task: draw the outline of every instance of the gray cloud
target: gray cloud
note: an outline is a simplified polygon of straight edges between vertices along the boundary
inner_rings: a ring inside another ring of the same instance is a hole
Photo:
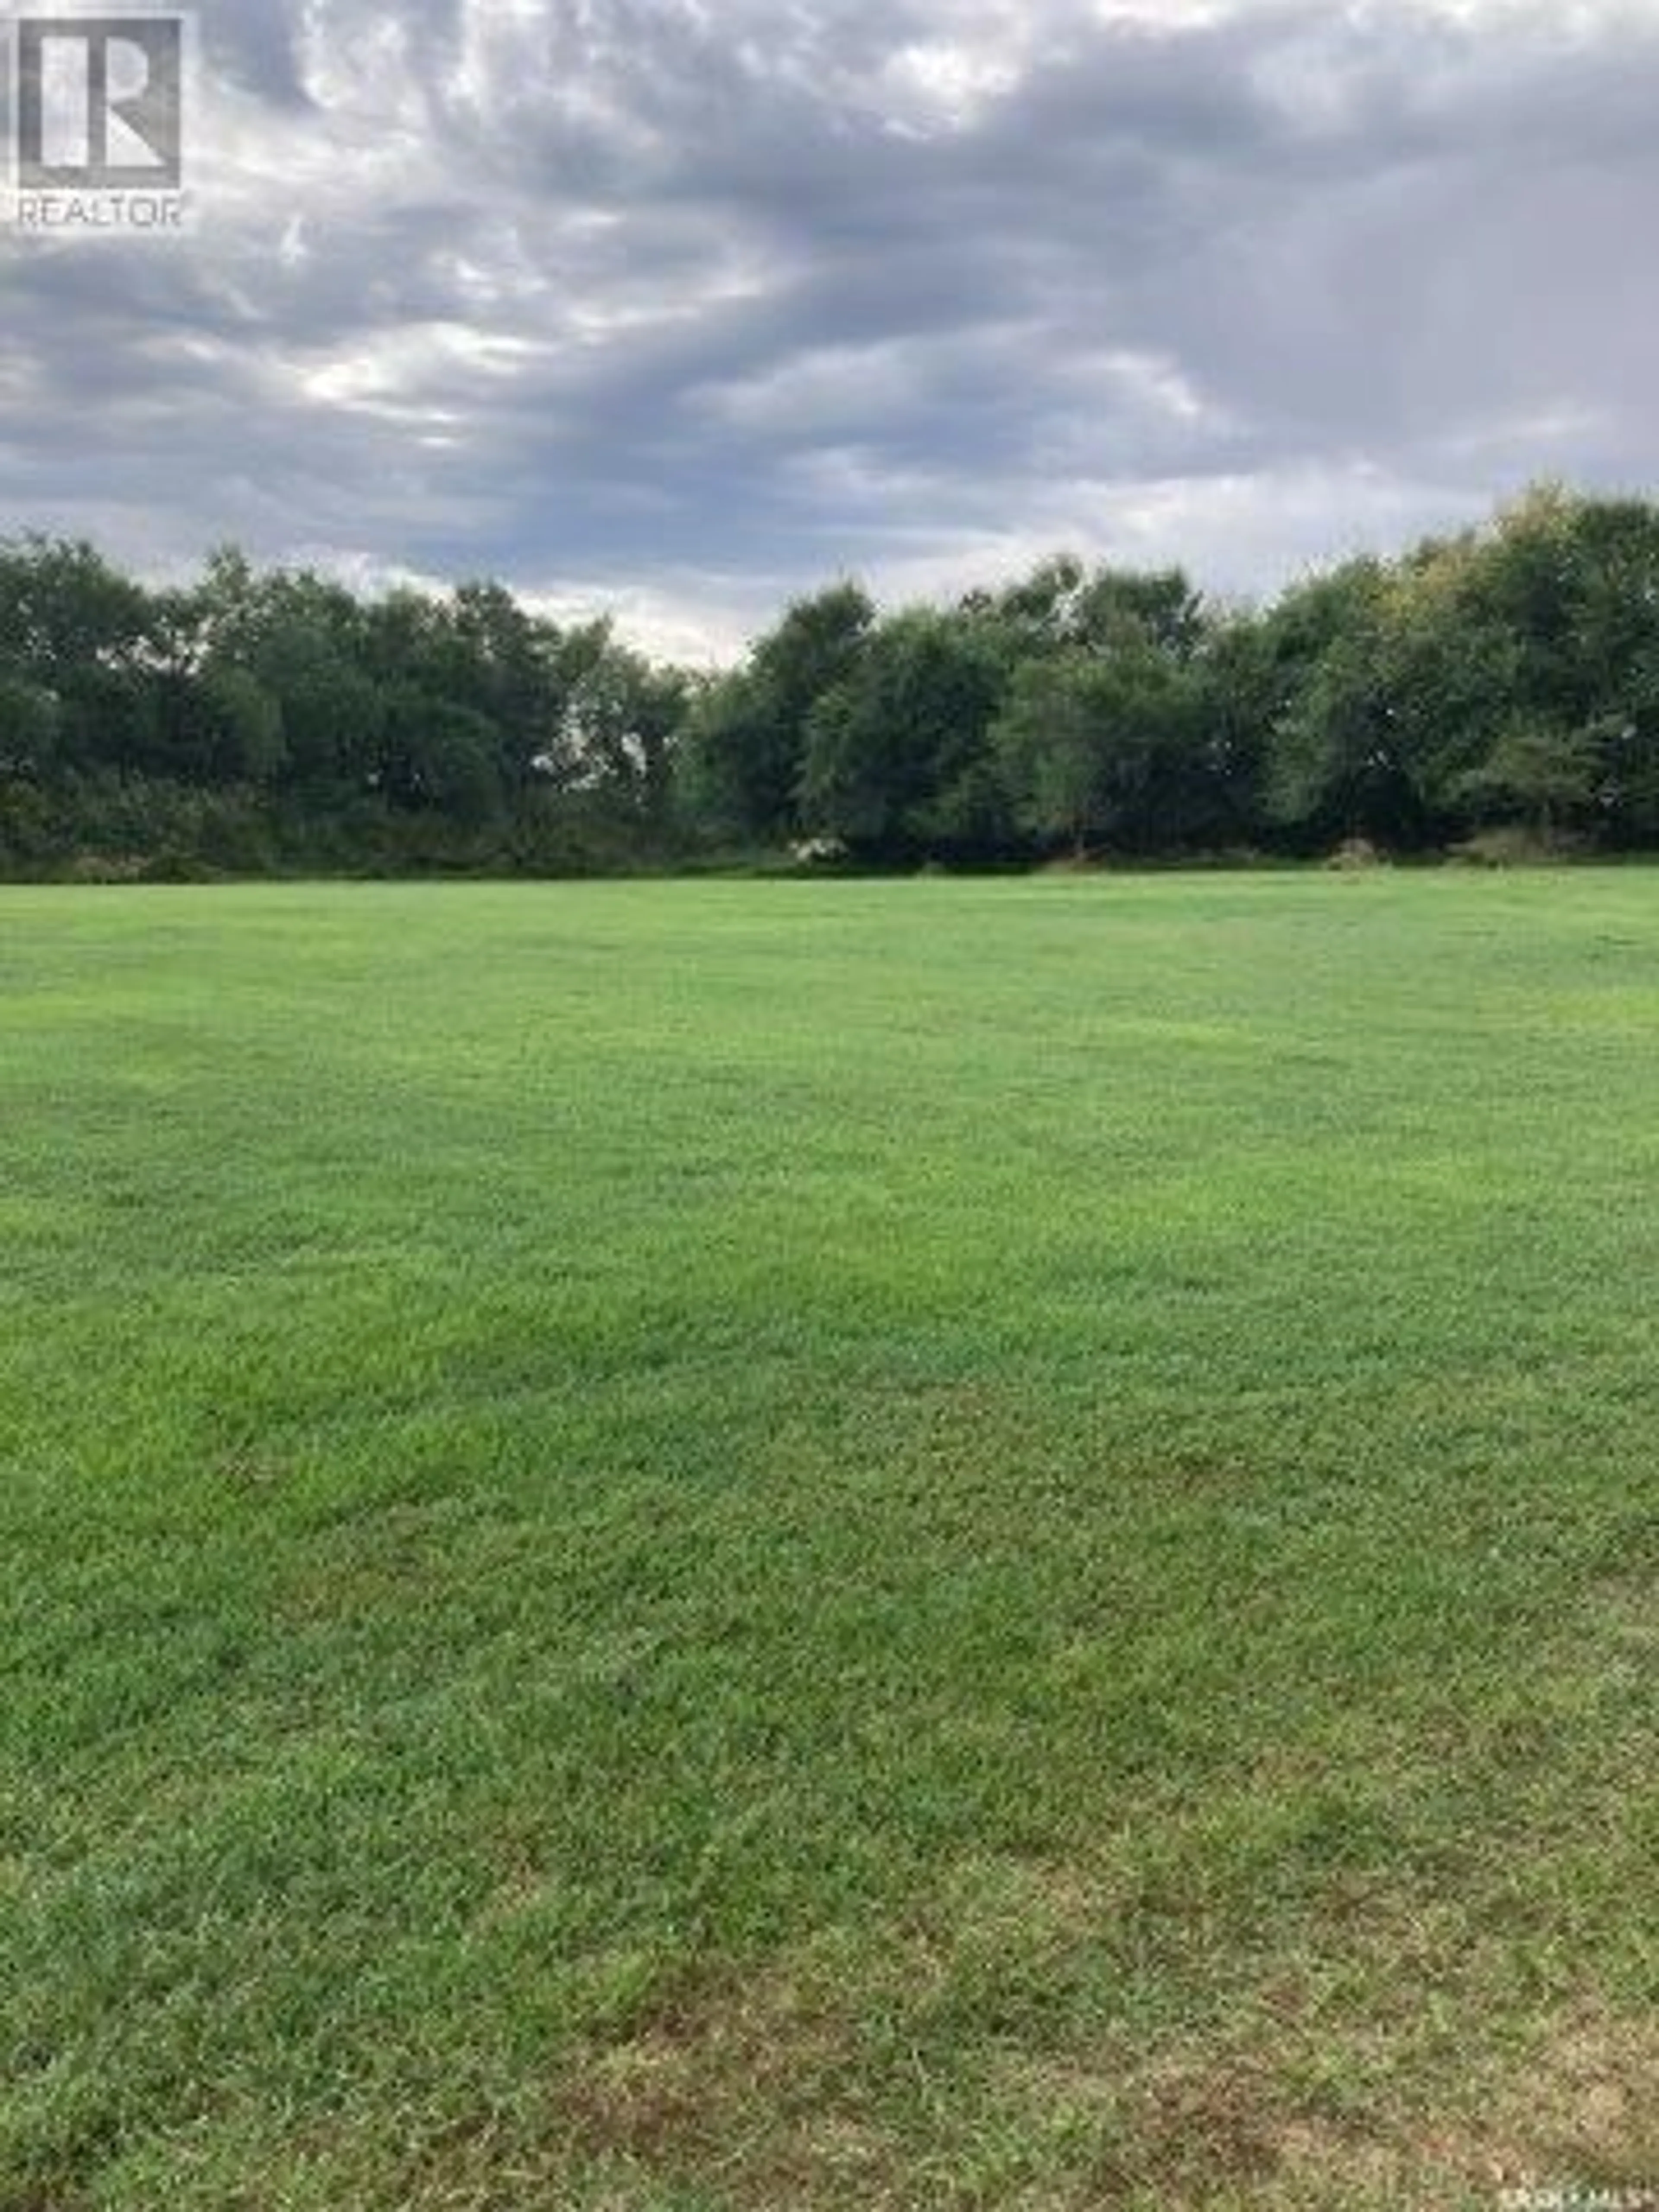
[[[727,650],[787,592],[851,569],[889,592],[947,590],[1062,544],[1124,558],[1186,558],[1212,587],[1267,587],[1306,560],[1467,519],[1537,473],[1647,483],[1659,471],[1651,408],[1659,344],[1649,246],[1659,212],[1659,26],[1645,9],[1218,1],[1207,9],[888,0],[220,0],[205,9],[191,167],[198,221],[185,240],[0,239],[0,508],[10,522],[86,531],[148,568],[173,569],[228,536],[264,557],[312,557],[358,575],[497,574],[564,608],[613,600],[647,639],[678,649]]]

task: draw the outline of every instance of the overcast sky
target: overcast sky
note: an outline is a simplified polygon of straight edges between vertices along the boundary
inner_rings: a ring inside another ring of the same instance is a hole
[[[0,238],[0,525],[82,532],[148,573],[174,573],[223,538],[369,580],[496,574],[559,611],[610,605],[648,646],[698,658],[726,656],[793,591],[851,572],[889,598],[937,593],[1003,574],[1057,547],[1140,562],[1183,560],[1211,590],[1263,592],[1312,560],[1472,519],[1534,476],[1651,487],[1659,459],[1659,3],[1146,0],[204,0],[186,157],[197,222],[186,240]]]

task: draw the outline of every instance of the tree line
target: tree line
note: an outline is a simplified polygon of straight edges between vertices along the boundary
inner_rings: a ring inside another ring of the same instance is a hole
[[[0,874],[183,877],[283,872],[573,873],[729,864],[1022,866],[1051,859],[1315,855],[1357,841],[1406,855],[1510,839],[1538,848],[1638,851],[1659,846],[1659,504],[1544,486],[1498,513],[1486,527],[1310,573],[1261,606],[1207,602],[1179,569],[1145,573],[1056,556],[1014,583],[940,605],[882,611],[855,581],[797,600],[734,668],[712,676],[655,663],[623,642],[607,620],[559,624],[492,581],[365,597],[310,570],[257,569],[234,549],[217,551],[188,586],[146,586],[84,544],[27,534],[0,541]]]

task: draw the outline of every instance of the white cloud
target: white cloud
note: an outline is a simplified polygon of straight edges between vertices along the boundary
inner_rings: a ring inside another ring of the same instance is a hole
[[[0,495],[15,520],[93,532],[127,560],[172,568],[229,535],[266,559],[308,555],[355,574],[497,574],[564,608],[615,607],[630,634],[675,652],[728,652],[789,592],[852,569],[890,592],[954,590],[1067,544],[1115,557],[1186,561],[1218,588],[1267,586],[1309,560],[1465,520],[1538,471],[1642,482],[1659,469],[1649,398],[1659,366],[1648,242],[1659,214],[1659,22],[1650,7],[1498,0],[222,0],[203,22],[204,98],[191,151],[202,218],[179,245],[5,243],[0,367]]]

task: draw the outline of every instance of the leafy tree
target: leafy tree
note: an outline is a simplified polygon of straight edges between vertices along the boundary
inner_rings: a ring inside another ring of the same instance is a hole
[[[799,770],[793,744],[781,744],[773,700],[766,684],[750,665],[718,678],[695,696],[689,714],[678,785],[681,815],[690,826],[720,837],[761,841],[787,834],[794,811],[793,780]]]
[[[1154,845],[1172,823],[1160,799],[1189,767],[1196,737],[1198,691],[1189,678],[1142,635],[1125,641],[1108,657],[1077,652],[1021,665],[992,735],[1020,825],[1043,845],[1066,843],[1079,859],[1095,843],[1114,842],[1140,849]]]
[[[1565,822],[1585,814],[1595,792],[1598,749],[1590,733],[1565,732],[1540,721],[1521,720],[1506,731],[1483,762],[1463,777],[1463,789],[1482,814],[1525,820],[1546,841]]]
[[[144,593],[87,544],[31,535],[0,544],[0,670],[52,704],[52,751],[64,769],[141,763],[148,747],[153,720],[153,697],[144,657],[147,607]],[[34,742],[39,743],[45,726],[37,719]]]
[[[561,625],[492,580],[364,597],[313,571],[258,568],[235,548],[219,548],[190,585],[147,589],[82,542],[30,535],[0,540],[0,844],[7,867],[56,866],[78,850],[168,869],[287,865],[623,866],[690,846],[824,833],[877,860],[994,860],[1057,848],[1174,852],[1267,840],[1304,852],[1346,831],[1419,848],[1508,820],[1583,831],[1624,849],[1659,847],[1659,504],[1538,487],[1487,526],[1300,580],[1263,609],[1207,607],[1179,568],[1143,574],[1060,555],[997,589],[879,617],[861,587],[844,581],[794,603],[734,671],[708,679],[654,663],[622,642],[605,618]]]
[[[147,617],[145,595],[135,583],[118,574],[95,550],[82,541],[58,540],[33,534],[0,543],[0,664],[26,675],[49,690],[64,693],[93,665],[115,669],[135,660],[144,636]]]
[[[699,700],[689,732],[684,787],[690,805],[726,834],[757,840],[777,840],[802,826],[799,806],[812,716],[829,693],[849,681],[869,641],[875,611],[861,586],[844,581],[793,605],[775,629],[759,641],[744,667],[710,689]]]
[[[674,779],[674,751],[685,713],[686,680],[679,672],[655,668],[645,657],[618,643],[606,629],[572,692],[569,727],[574,755],[580,765],[580,781],[586,789],[600,793],[641,822],[660,828],[667,816]]]
[[[1383,564],[1369,557],[1353,562],[1288,595],[1268,619],[1273,647],[1289,678],[1286,705],[1274,723],[1266,800],[1271,819],[1314,839],[1364,835],[1389,843],[1416,838],[1423,812],[1405,755],[1389,656],[1390,580]]]
[[[224,781],[263,784],[274,781],[286,765],[288,757],[280,703],[252,672],[237,665],[215,662],[204,670],[199,684],[212,734],[214,773]]]
[[[18,675],[0,671],[0,777],[39,781],[49,775],[56,763],[61,723],[60,704],[55,693]]]
[[[464,828],[473,829],[491,820],[501,809],[501,793],[495,726],[476,709],[429,695],[410,684],[380,693],[380,759],[377,787],[395,807],[446,814]]]
[[[980,778],[988,753],[988,735],[1007,675],[1003,654],[982,625],[960,616],[921,609],[891,617],[872,632],[851,672],[820,697],[810,717],[800,783],[800,817],[809,831],[836,837],[867,854],[899,858],[955,845],[965,793]]]

